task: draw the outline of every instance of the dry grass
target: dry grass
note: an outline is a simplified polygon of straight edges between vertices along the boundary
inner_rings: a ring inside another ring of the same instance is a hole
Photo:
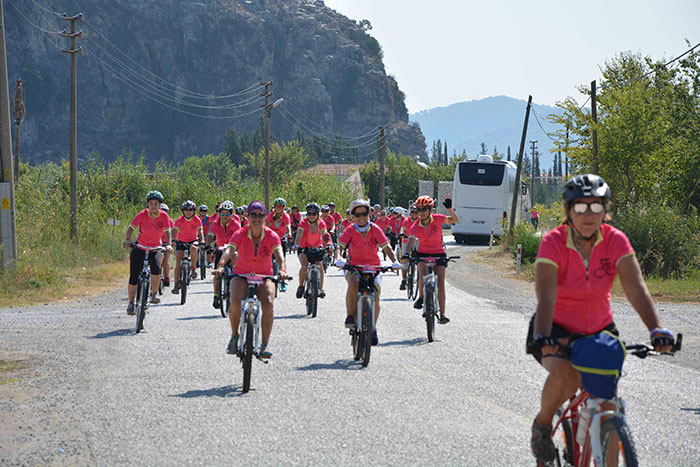
[[[6,374],[11,372],[27,368],[27,367],[23,361],[0,359],[0,385],[8,384],[18,381],[14,378],[5,379]]]
[[[32,287],[21,287],[21,283],[11,291],[0,292],[0,307],[6,307],[21,306],[75,299],[90,296],[94,296],[121,287],[125,287],[129,272],[128,262],[116,262],[112,263],[66,270],[61,280],[51,286],[46,286],[38,288]]]

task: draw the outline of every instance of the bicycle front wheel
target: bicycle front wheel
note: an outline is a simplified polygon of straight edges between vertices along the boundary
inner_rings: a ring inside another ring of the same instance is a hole
[[[230,299],[229,301],[230,291],[230,281],[227,276],[226,279],[222,275],[219,279],[220,301],[220,311],[223,318],[228,317],[230,305]]]
[[[186,302],[187,291],[187,287],[189,283],[189,274],[188,267],[186,263],[182,263],[181,266],[180,289],[181,305],[184,305]]]
[[[368,366],[370,359],[372,340],[373,327],[372,318],[372,310],[373,302],[372,304],[373,297],[369,296],[364,296],[362,303],[362,317],[363,323],[362,327],[363,347],[362,366]]]
[[[414,271],[415,265],[411,264],[410,263],[407,275],[406,281],[407,289],[406,287],[407,295],[407,296],[410,301],[413,297],[414,281]]]
[[[246,324],[245,335],[245,340],[243,360],[243,369],[244,373],[243,386],[243,392],[246,393],[249,391],[250,387],[252,367],[253,348],[254,322],[254,314],[251,312],[246,312],[245,315]]]
[[[200,272],[200,276],[201,280],[205,280],[206,276],[207,263],[206,258],[206,253],[204,250],[200,250],[199,255]]]
[[[311,273],[311,290],[310,297],[306,300],[309,300],[309,313],[313,319],[317,316],[318,301],[319,287],[319,280],[318,273],[315,269]]]
[[[138,294],[136,316],[137,321],[136,324],[136,333],[139,333],[144,327],[144,322],[149,295],[149,277],[141,280],[138,289]]]
[[[635,447],[629,427],[620,415],[616,415],[607,419],[602,423],[601,430],[601,444],[603,456],[603,466],[617,466],[638,467],[638,460]]]
[[[426,284],[424,294],[424,316],[426,323],[428,341],[433,342],[435,338],[435,319],[436,311],[435,313],[434,292],[434,285],[430,284]]]

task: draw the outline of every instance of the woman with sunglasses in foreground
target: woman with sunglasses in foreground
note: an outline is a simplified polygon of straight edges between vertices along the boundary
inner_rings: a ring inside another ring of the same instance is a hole
[[[285,260],[282,252],[281,241],[278,235],[271,229],[264,226],[264,220],[268,212],[261,201],[252,201],[247,208],[249,226],[240,228],[231,236],[228,246],[222,255],[214,272],[218,276],[223,273],[226,263],[230,260],[235,265],[233,274],[248,274],[273,275],[272,258],[273,254],[279,266],[278,276],[283,282],[287,277]],[[270,281],[266,281],[257,287],[256,294],[261,303],[263,315],[262,320],[262,344],[260,357],[267,359],[273,355],[268,348],[268,344],[274,320],[274,311],[275,285]],[[236,277],[230,282],[231,298],[229,317],[232,333],[227,349],[227,353],[236,355],[238,343],[238,332],[241,315],[241,303],[247,296],[248,286],[246,280]]]
[[[338,256],[342,255],[344,250],[348,248],[348,264],[359,266],[380,266],[381,262],[378,253],[378,246],[393,262],[392,267],[397,271],[400,267],[384,233],[378,225],[369,221],[370,211],[370,206],[368,201],[361,199],[353,200],[349,208],[355,222],[348,226],[338,240]],[[345,323],[346,328],[354,327],[360,276],[356,271],[345,271],[345,277],[348,284],[346,295],[346,309],[347,313]],[[375,328],[372,334],[372,345],[378,345],[378,339],[376,325],[380,310],[381,275],[376,275],[375,280]],[[335,265],[342,268],[346,263],[341,259],[337,259]]]
[[[567,346],[572,335],[589,336],[600,334],[617,335],[610,305],[610,293],[617,273],[628,299],[650,331],[652,343],[658,351],[669,351],[674,341],[673,334],[662,327],[652,299],[645,284],[631,244],[623,232],[603,222],[606,218],[610,205],[611,192],[606,182],[596,174],[574,176],[565,186],[563,196],[566,218],[562,225],[546,234],[541,242],[535,264],[535,276],[538,304],[528,331],[527,350],[549,373],[541,394],[541,407],[532,426],[531,449],[537,459],[544,462],[552,461],[556,454],[551,435],[553,417],[560,406],[574,395],[581,384],[581,376],[566,356],[558,353],[559,345]]]
[[[416,258],[433,257],[438,258],[434,270],[438,277],[438,299],[440,311],[439,324],[448,324],[450,319],[445,316],[446,303],[445,284],[445,278],[447,263],[447,257],[442,237],[442,224],[447,223],[453,225],[460,221],[452,205],[451,196],[446,196],[442,203],[451,215],[433,214],[435,201],[430,196],[420,196],[415,203],[419,219],[410,227],[407,251],[411,252],[415,242],[419,241]],[[423,305],[423,280],[425,265],[422,261],[418,266],[418,288],[419,296],[414,305],[414,309],[421,309]]]

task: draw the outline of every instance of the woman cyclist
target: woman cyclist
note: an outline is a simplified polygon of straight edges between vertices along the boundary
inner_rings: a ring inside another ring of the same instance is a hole
[[[208,246],[215,239],[216,249],[214,255],[214,264],[218,264],[224,249],[228,244],[233,234],[241,228],[240,224],[234,216],[234,205],[229,199],[221,203],[218,219],[210,226],[206,241]],[[213,280],[214,296],[212,306],[216,309],[220,308],[221,302],[219,284],[218,280]]]
[[[610,205],[611,192],[605,181],[597,175],[589,174],[574,177],[565,184],[563,195],[566,218],[563,224],[545,235],[540,245],[535,265],[535,276],[538,304],[530,325],[527,340],[527,349],[549,373],[542,391],[540,411],[535,418],[532,428],[531,449],[538,460],[547,462],[555,458],[555,450],[551,437],[551,423],[557,409],[575,394],[581,383],[580,376],[569,361],[557,354],[558,346],[568,344],[571,334],[592,335],[605,330],[617,334],[610,305],[610,292],[617,274],[627,297],[650,331],[652,344],[660,351],[669,351],[674,341],[674,335],[662,327],[652,299],[647,289],[633,250],[625,234],[608,224],[604,224]]]
[[[348,264],[353,265],[381,266],[381,262],[378,255],[377,246],[390,258],[394,269],[400,268],[384,234],[381,228],[376,224],[369,222],[370,206],[368,200],[358,199],[352,202],[349,209],[355,220],[353,224],[347,227],[339,239],[339,255],[348,247]],[[345,327],[350,328],[354,323],[358,296],[359,276],[356,271],[346,271],[345,276],[348,286],[346,294],[346,314]],[[378,318],[380,310],[381,275],[376,275],[375,280],[375,325]],[[378,340],[376,326],[372,334],[372,345],[378,345]],[[343,267],[346,262],[339,258],[335,264],[339,267]]]
[[[196,204],[192,201],[187,199],[181,206],[182,215],[175,221],[173,238],[185,243],[192,243],[198,240],[203,242],[203,231],[201,219],[195,215]],[[177,244],[175,250],[175,269],[174,274],[175,284],[172,290],[172,294],[178,294],[180,287],[180,263],[184,256],[185,246]],[[193,279],[197,277],[197,271],[196,264],[198,256],[198,248],[192,244],[189,248],[191,263],[191,276]]]
[[[280,238],[282,243],[283,255],[286,256],[286,247],[287,239],[290,232],[291,217],[285,212],[286,204],[286,199],[279,197],[274,200],[273,205],[273,210],[268,215],[265,220],[265,225],[275,231]]]
[[[401,252],[402,258],[409,257],[411,253],[408,249],[408,243],[409,233],[412,225],[416,223],[418,219],[418,212],[415,205],[411,205],[410,210],[410,216],[402,219],[401,224],[398,230],[399,234],[399,241],[402,241]],[[406,290],[407,286],[408,264],[408,260],[404,259],[402,269],[402,280],[400,286],[400,290]]]
[[[138,277],[142,268],[147,249],[161,247],[161,236],[165,235],[166,245],[166,251],[171,250],[171,231],[169,226],[170,217],[160,207],[164,196],[158,191],[149,191],[146,197],[148,207],[137,214],[127,229],[124,244],[125,250],[131,246],[131,237],[134,230],[138,227],[140,231],[136,243],[136,247],[132,249],[130,256],[130,275],[128,283],[128,295],[129,303],[127,307],[127,315],[134,315],[134,302],[138,286]],[[160,283],[161,266],[163,259],[163,251],[148,251],[148,259],[151,271],[151,295],[150,302],[154,304],[161,303],[156,294]]]
[[[170,279],[169,275],[170,269],[170,262],[171,251],[167,250],[164,252],[163,261],[161,267],[162,271],[161,272],[164,276],[163,280],[165,289],[170,287]],[[161,203],[160,209],[165,212],[169,216],[169,207],[166,203]],[[161,243],[164,247],[168,245],[166,242],[166,236],[165,231],[161,238]],[[174,225],[174,221],[169,217],[168,216],[169,224],[169,229],[171,229],[171,236]]]
[[[217,276],[223,273],[224,266],[230,259],[235,265],[233,274],[247,274],[272,275],[272,255],[280,265],[278,275],[281,281],[287,278],[285,259],[282,253],[280,239],[276,233],[263,225],[267,213],[264,204],[259,201],[252,201],[247,209],[250,225],[242,228],[233,234],[227,247],[220,259],[215,273]],[[274,319],[274,311],[273,306],[275,295],[275,286],[271,281],[266,281],[257,287],[256,294],[261,303],[263,315],[262,320],[262,337],[261,358],[270,358],[273,354],[268,350],[268,346]],[[235,278],[230,282],[231,302],[229,317],[232,331],[232,335],[227,347],[227,353],[233,354],[237,353],[238,330],[241,314],[241,303],[247,296],[247,282],[241,278]]]
[[[439,324],[447,324],[450,320],[445,315],[446,304],[445,287],[445,278],[447,263],[447,257],[442,237],[442,223],[448,223],[454,225],[460,220],[452,207],[452,199],[448,194],[442,203],[447,209],[451,216],[433,214],[434,200],[428,196],[421,196],[416,200],[416,204],[419,220],[410,227],[407,251],[411,252],[415,241],[419,242],[418,249],[415,256],[419,258],[426,257],[438,257],[434,270],[438,278],[438,299],[440,311]],[[414,308],[421,309],[423,305],[423,280],[425,265],[421,261],[418,265],[418,288],[419,296],[414,304]]]
[[[322,248],[332,248],[330,236],[327,233],[325,223],[319,217],[319,212],[320,208],[317,203],[313,202],[306,205],[306,217],[300,222],[294,244],[294,249],[298,251],[298,256],[301,265],[299,275],[299,286],[296,292],[296,296],[299,300],[303,297],[308,270],[309,259],[307,253],[309,249]],[[321,266],[319,298],[325,298],[325,292],[323,288],[324,282],[324,272]],[[313,263],[321,265],[323,256]]]
[[[247,206],[242,205],[237,208],[236,209],[236,213],[239,217],[241,225],[241,227],[245,227],[249,224],[247,216]]]

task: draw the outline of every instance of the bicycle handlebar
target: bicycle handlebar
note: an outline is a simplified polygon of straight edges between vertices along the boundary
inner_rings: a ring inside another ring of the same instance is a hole
[[[351,271],[356,271],[361,274],[364,273],[368,269],[372,269],[375,276],[381,273],[392,271],[394,269],[390,266],[385,266],[363,265],[355,265],[345,264],[341,269]]]
[[[643,359],[648,356],[669,355],[673,356],[677,352],[681,350],[682,346],[682,333],[678,333],[675,344],[672,347],[671,351],[667,352],[657,352],[652,345],[645,344],[641,343],[637,344],[625,344],[627,351],[633,355],[637,356],[638,358]]]
[[[166,247],[160,246],[157,247],[144,247],[147,249],[144,251],[149,251],[147,252],[154,251],[164,251]],[[130,242],[130,247],[132,248],[136,248],[137,246],[137,242]]]
[[[268,275],[246,274],[232,274],[231,277],[236,277],[243,278],[247,280],[248,278],[255,277],[259,278],[263,280],[270,280],[276,283],[289,281],[293,280],[293,276],[287,276],[284,281],[280,280],[279,276],[275,275]]]

